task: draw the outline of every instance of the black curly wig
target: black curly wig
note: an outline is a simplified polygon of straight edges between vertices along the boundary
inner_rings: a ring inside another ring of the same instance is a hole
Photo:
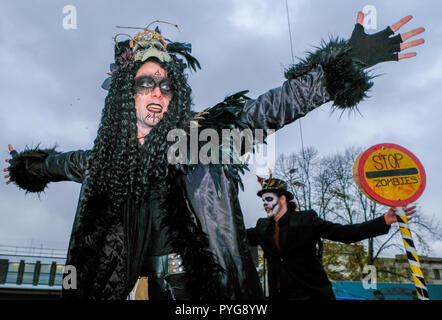
[[[136,61],[131,65],[120,69],[114,74],[108,95],[107,95],[100,125],[93,147],[89,165],[88,187],[86,191],[86,197],[103,197],[114,205],[113,212],[118,212],[124,199],[130,194],[136,199],[142,199],[145,194],[155,188],[159,187],[173,169],[167,161],[167,150],[172,143],[167,141],[167,132],[175,128],[184,128],[188,123],[191,116],[191,89],[187,83],[187,78],[184,72],[186,65],[179,59],[175,57],[171,63],[156,61],[167,73],[171,83],[174,94],[167,111],[162,119],[145,138],[144,146],[140,144],[137,137],[136,114],[133,92],[134,76],[144,62]],[[115,49],[115,57],[117,62],[122,52],[128,48],[128,41],[118,43]]]

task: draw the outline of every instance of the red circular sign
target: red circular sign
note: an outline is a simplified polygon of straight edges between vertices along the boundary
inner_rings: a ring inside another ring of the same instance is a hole
[[[416,156],[406,149],[396,144],[384,143],[373,146],[361,154],[355,162],[353,169],[353,173],[355,181],[362,192],[372,200],[382,204],[394,207],[401,207],[416,201],[422,194],[426,184],[426,177],[424,168]]]

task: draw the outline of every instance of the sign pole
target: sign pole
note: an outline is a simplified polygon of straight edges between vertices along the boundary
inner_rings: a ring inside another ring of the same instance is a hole
[[[424,190],[426,183],[426,177],[424,168],[416,156],[406,149],[398,145],[389,143],[382,143],[371,147],[358,156],[353,167],[353,174],[355,182],[361,191],[372,201],[388,206],[397,208],[396,214],[401,234],[416,290],[419,300],[429,300],[429,296],[424,279],[419,260],[410,231],[408,227],[408,220],[402,207],[414,202],[420,197]]]
[[[430,300],[421,268],[420,263],[414,244],[412,237],[411,232],[408,226],[408,220],[402,207],[398,207],[396,213],[397,220],[407,256],[409,265],[411,270],[413,279],[415,286],[418,298],[421,300]]]

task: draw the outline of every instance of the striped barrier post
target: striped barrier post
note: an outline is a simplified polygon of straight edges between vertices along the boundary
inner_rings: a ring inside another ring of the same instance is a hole
[[[420,263],[414,244],[410,230],[408,226],[408,220],[403,209],[400,207],[398,207],[396,213],[397,218],[400,231],[405,248],[408,260],[416,290],[418,298],[421,300],[430,300],[421,268]]]

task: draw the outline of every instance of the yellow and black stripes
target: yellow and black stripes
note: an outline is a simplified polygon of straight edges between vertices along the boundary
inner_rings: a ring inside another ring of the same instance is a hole
[[[401,233],[407,256],[413,279],[418,297],[421,300],[429,300],[428,290],[427,290],[423,274],[421,268],[419,258],[416,251],[410,230],[408,227],[408,221],[402,208],[398,208],[397,213],[397,217],[399,228]]]

